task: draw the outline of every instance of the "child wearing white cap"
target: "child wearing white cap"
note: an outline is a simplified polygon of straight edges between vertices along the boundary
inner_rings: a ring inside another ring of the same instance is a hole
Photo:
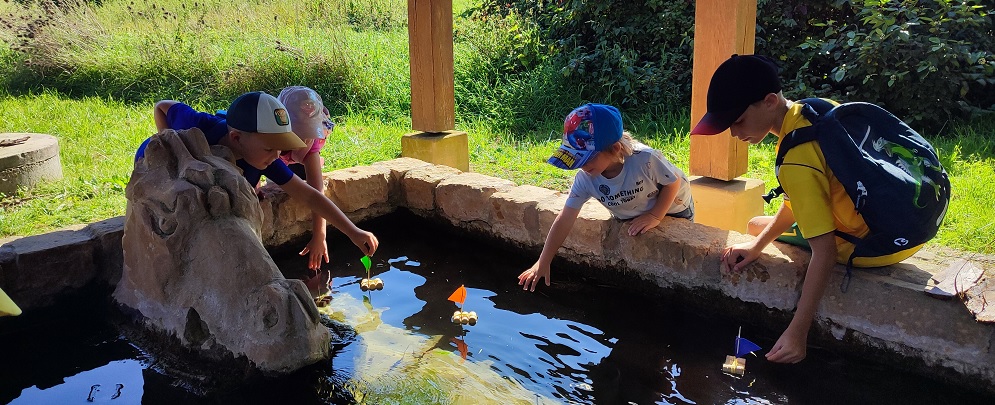
[[[594,197],[618,219],[631,221],[627,232],[633,236],[643,233],[659,225],[665,215],[694,221],[694,205],[687,176],[658,151],[634,140],[629,133],[623,130],[620,112],[613,106],[598,104],[586,104],[573,110],[565,119],[562,144],[547,162],[557,167],[570,170],[579,168],[564,207],[551,226],[539,258],[535,264],[519,275],[519,283],[527,290],[534,290],[540,279],[545,278],[546,285],[550,285],[550,264],[557,251],[568,235],[584,203]]]
[[[154,116],[157,130],[172,129],[177,130],[197,128],[202,131],[210,145],[220,145],[228,147],[236,158],[236,163],[251,187],[256,187],[263,175],[281,187],[290,197],[300,200],[316,214],[344,233],[364,254],[372,256],[377,249],[378,241],[374,234],[359,228],[327,197],[296,175],[280,157],[282,151],[290,151],[309,147],[291,128],[291,114],[277,98],[263,92],[250,92],[235,98],[224,116],[197,111],[185,104],[171,100],[161,100],[155,105]],[[320,265],[319,258],[327,259],[327,247],[324,252],[312,256],[309,265],[316,270]],[[144,151],[150,140],[145,140],[136,153],[136,161],[144,157]],[[318,251],[310,246],[304,251]],[[324,236],[321,241],[324,248]]]
[[[282,90],[277,99],[286,106],[290,117],[292,130],[306,146],[290,150],[284,150],[280,155],[280,159],[298,176],[319,192],[323,193],[324,184],[322,175],[323,161],[319,153],[334,126],[320,96],[312,89],[302,86],[289,86]],[[324,219],[316,213],[312,212],[312,238],[299,255],[309,255],[309,268],[318,269],[323,261],[328,264],[328,258]]]

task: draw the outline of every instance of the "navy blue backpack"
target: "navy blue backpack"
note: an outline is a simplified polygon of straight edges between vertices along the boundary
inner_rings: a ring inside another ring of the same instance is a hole
[[[935,236],[945,215],[950,197],[950,182],[947,174],[941,165],[935,150],[923,137],[885,109],[873,104],[854,102],[835,106],[824,99],[811,98],[798,101],[803,105],[802,115],[814,125],[791,131],[781,142],[776,159],[775,172],[779,174],[779,169],[788,150],[799,144],[817,140],[829,167],[845,189],[870,231],[863,239],[837,230],[836,235],[854,244],[855,248],[847,263],[847,274],[843,284],[848,282],[854,258],[886,256],[922,244]],[[784,192],[780,186],[764,197],[767,201]]]

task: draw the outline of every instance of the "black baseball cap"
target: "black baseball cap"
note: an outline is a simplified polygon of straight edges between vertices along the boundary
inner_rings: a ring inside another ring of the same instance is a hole
[[[710,81],[707,93],[707,112],[691,131],[691,135],[713,135],[725,131],[743,114],[750,105],[763,99],[767,94],[780,92],[782,88],[778,75],[778,68],[774,61],[764,56],[756,55],[738,55],[734,54],[717,68]]]

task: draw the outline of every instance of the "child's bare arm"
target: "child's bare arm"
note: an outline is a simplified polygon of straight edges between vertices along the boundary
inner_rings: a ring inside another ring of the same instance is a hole
[[[169,128],[166,118],[167,118],[167,113],[170,107],[179,102],[172,100],[162,100],[157,102],[154,108],[154,120],[156,127],[157,131],[161,131],[165,129]]]
[[[789,325],[766,356],[769,361],[781,363],[797,363],[806,357],[807,336],[819,304],[827,286],[830,273],[836,261],[837,251],[835,237],[833,231],[807,240],[812,249],[812,257],[806,273],[802,290],[795,313]]]
[[[558,250],[569,234],[580,211],[579,209],[564,207],[560,214],[555,219],[546,238],[540,257],[534,265],[519,275],[519,285],[523,285],[526,290],[534,291],[535,287],[539,282],[544,277],[547,287],[550,283],[550,265]]]
[[[326,220],[317,212],[312,210],[312,237],[307,246],[299,253],[302,255],[309,255],[308,265],[312,269],[316,269],[320,268],[322,260],[327,264],[329,261],[326,237]],[[307,179],[306,183],[323,195],[324,183],[321,164],[321,159],[318,153],[311,153],[305,157],[303,162]]]
[[[653,207],[651,210],[633,219],[629,226],[628,233],[631,237],[645,232],[655,227],[660,223],[671,207],[680,189],[681,181],[679,178],[678,180],[670,184],[662,187],[658,194]]]
[[[305,205],[325,219],[334,227],[345,234],[364,254],[372,256],[376,250],[378,242],[374,235],[355,226],[331,200],[296,176],[292,176],[291,180],[281,186],[291,197],[302,201]]]
[[[722,259],[723,264],[734,271],[738,271],[756,259],[760,254],[763,248],[772,242],[790,227],[795,221],[794,214],[783,202],[775,216],[766,227],[754,240],[726,247],[723,252]]]

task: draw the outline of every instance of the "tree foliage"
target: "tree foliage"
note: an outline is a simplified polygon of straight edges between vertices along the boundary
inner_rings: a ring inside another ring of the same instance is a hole
[[[937,131],[949,120],[995,110],[995,27],[993,2],[981,0],[758,0],[756,53],[770,55],[781,63],[786,95],[790,98],[817,96],[846,101],[866,101],[881,104],[907,121]],[[477,16],[518,16],[534,26],[549,52],[542,61],[554,64],[584,98],[616,104],[630,111],[654,112],[686,106],[690,98],[691,62],[693,52],[694,2],[687,0],[486,0],[475,12]]]

